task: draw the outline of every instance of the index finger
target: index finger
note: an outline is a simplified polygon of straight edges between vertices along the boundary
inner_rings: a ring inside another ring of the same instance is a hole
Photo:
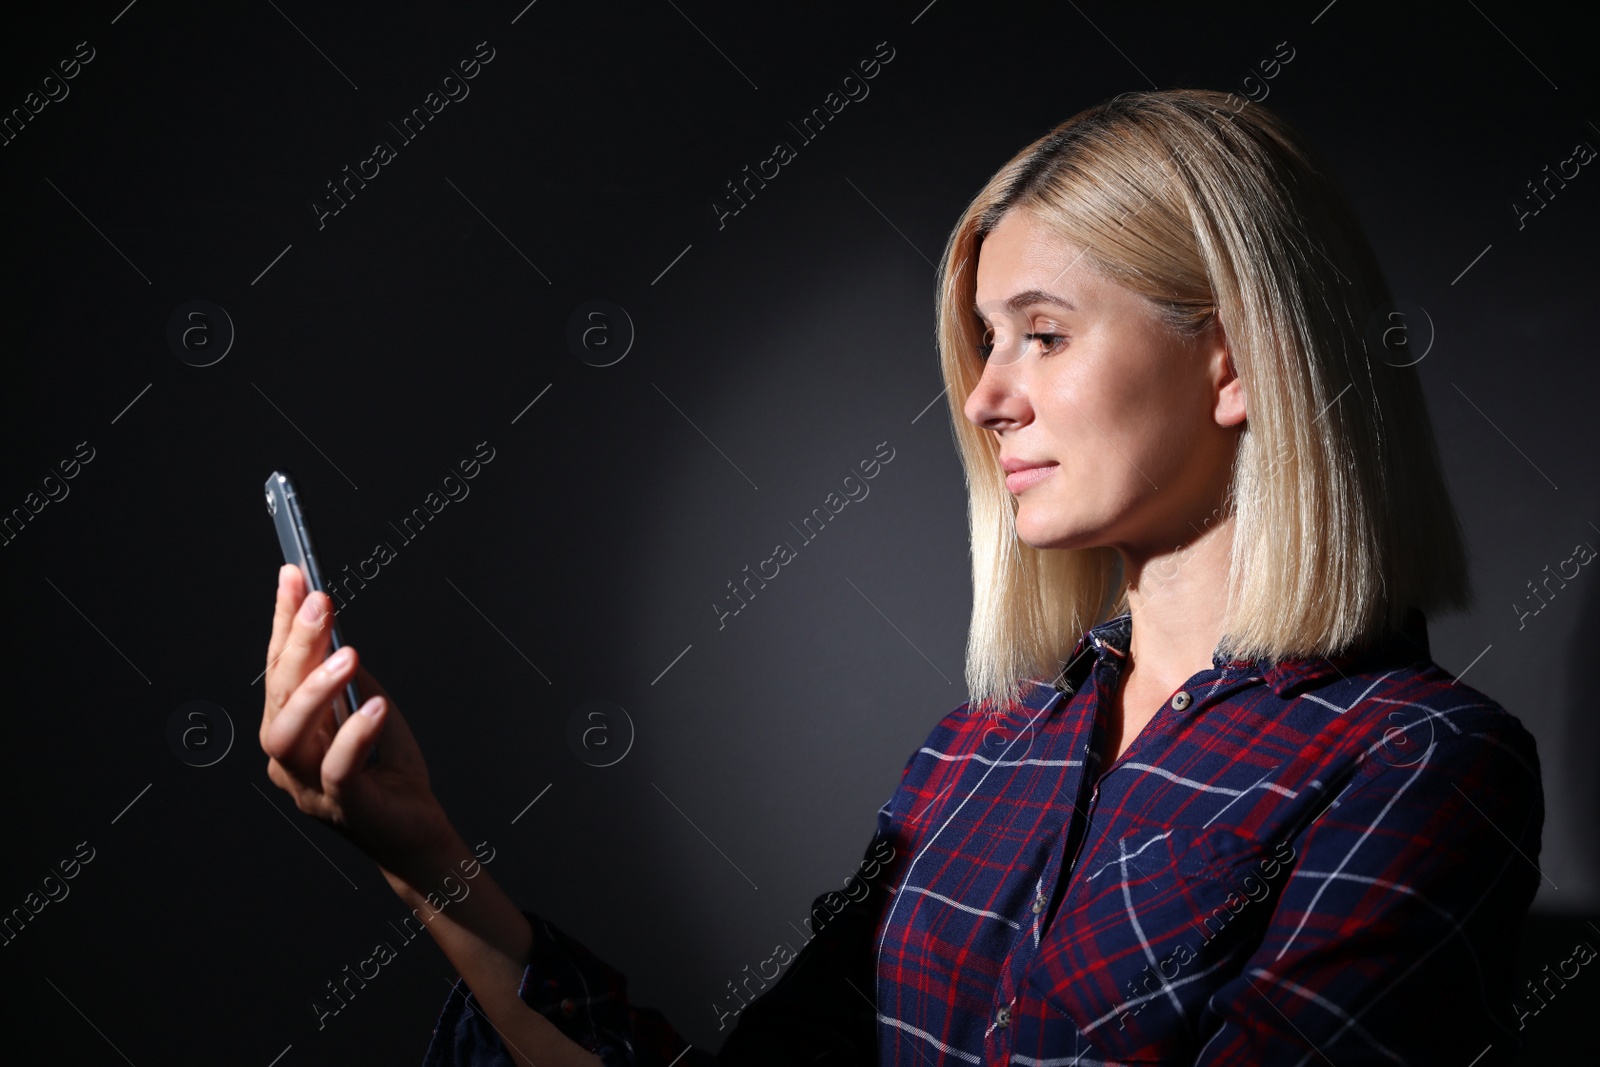
[[[279,569],[279,582],[276,595],[274,616],[267,658],[267,665],[269,669],[281,655],[291,630],[294,616],[306,594],[305,584],[298,568],[294,564],[286,563]]]

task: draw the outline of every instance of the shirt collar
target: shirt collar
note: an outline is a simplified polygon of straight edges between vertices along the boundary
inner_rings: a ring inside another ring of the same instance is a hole
[[[1274,661],[1264,658],[1254,660],[1225,658],[1218,649],[1212,654],[1213,668],[1226,673],[1243,671],[1260,675],[1278,697],[1311,683],[1345,675],[1351,671],[1379,664],[1431,659],[1425,615],[1411,607],[1402,626],[1365,645],[1353,647],[1332,656],[1291,657]],[[1118,668],[1127,660],[1132,628],[1131,612],[1124,612],[1090,628],[1079,639],[1056,681],[1058,689],[1065,684],[1069,691],[1077,689],[1093,660],[1115,663]]]

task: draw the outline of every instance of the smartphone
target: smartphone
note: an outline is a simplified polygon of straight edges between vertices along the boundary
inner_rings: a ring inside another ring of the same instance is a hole
[[[292,477],[286,469],[272,472],[265,485],[266,507],[273,520],[285,562],[295,564],[304,576],[309,591],[327,592],[322,570],[317,557],[306,520],[303,503]],[[335,698],[334,703],[336,725],[340,725],[362,704],[356,681],[353,677]],[[336,616],[332,623],[330,654],[345,644]]]

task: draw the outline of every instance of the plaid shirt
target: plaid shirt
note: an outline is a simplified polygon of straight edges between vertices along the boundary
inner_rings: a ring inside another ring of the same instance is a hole
[[[1004,714],[951,711],[907,763],[897,792],[881,810],[867,856],[893,857],[840,892],[817,897],[812,937],[772,987],[750,1002],[718,1056],[687,1045],[658,1012],[628,1003],[623,976],[539,917],[522,997],[612,1066],[951,1064],[1093,1067],[1130,1062],[1205,1066],[1326,1063],[1511,1064],[1519,1044],[1511,978],[1521,923],[1536,890],[1544,804],[1535,741],[1512,714],[1432,663],[1420,614],[1409,631],[1332,659],[1222,660],[1189,678],[1109,767],[1102,715],[1126,660],[1132,619],[1125,613],[1087,631],[1054,684],[1042,682]],[[436,1029],[425,1065],[511,1063],[459,984]]]

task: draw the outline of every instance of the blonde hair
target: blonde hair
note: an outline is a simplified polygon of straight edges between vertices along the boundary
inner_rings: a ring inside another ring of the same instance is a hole
[[[974,593],[965,675],[973,708],[1014,703],[1024,680],[1054,677],[1084,631],[1129,606],[1120,558],[1112,547],[1040,550],[1021,542],[1015,531],[1016,498],[1006,490],[996,437],[963,416],[964,403],[982,375],[981,327],[974,310],[977,255],[984,236],[1013,208],[1083,250],[1087,267],[1147,298],[1176,336],[1195,337],[1218,319],[1248,402],[1226,506],[1234,524],[1222,647],[1229,658],[1280,659],[1331,655],[1398,629],[1412,608],[1426,615],[1471,604],[1464,537],[1445,484],[1418,375],[1409,363],[1383,357],[1391,294],[1354,213],[1323,162],[1284,120],[1258,104],[1212,90],[1130,92],[1083,111],[1023,150],[995,174],[969,205],[948,240],[938,280],[941,371],[968,488]]]

